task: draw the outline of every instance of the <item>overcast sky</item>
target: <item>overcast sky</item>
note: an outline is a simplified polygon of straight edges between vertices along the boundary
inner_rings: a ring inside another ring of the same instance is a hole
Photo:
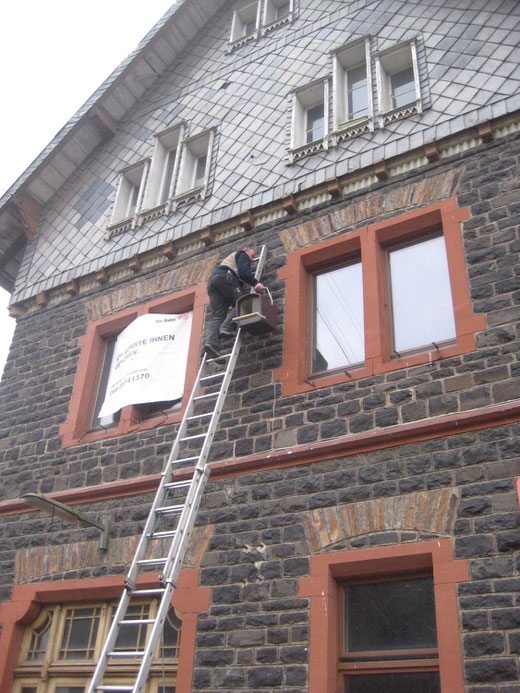
[[[7,0],[0,4],[0,80],[3,95],[0,116],[1,155],[0,160],[0,195],[8,189],[70,118],[127,55],[132,52],[143,37],[170,7],[175,0],[90,0],[86,3],[63,0],[28,0],[17,2]],[[7,315],[8,294],[0,288],[0,374],[6,357],[15,321]]]

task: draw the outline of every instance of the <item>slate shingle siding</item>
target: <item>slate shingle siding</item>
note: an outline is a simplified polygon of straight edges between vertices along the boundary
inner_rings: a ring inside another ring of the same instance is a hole
[[[231,53],[227,53],[233,2],[218,11],[211,22],[123,119],[114,138],[95,150],[44,208],[37,239],[29,244],[30,266],[24,262],[13,297],[15,302],[155,246],[173,237],[180,238],[199,229],[335,176],[340,176],[452,134],[486,119],[498,117],[519,108],[520,73],[517,23],[519,10],[517,2],[501,2],[490,12],[484,3],[458,2],[456,7],[447,0],[432,6],[425,1],[409,3],[393,0],[345,2],[320,2],[319,9],[312,0],[298,0],[295,21]],[[374,52],[416,37],[419,41],[419,63],[424,111],[421,115],[399,120],[387,127],[349,140],[343,145],[287,165],[287,147],[290,119],[289,91],[333,72],[330,51],[363,36],[372,35]],[[105,235],[117,189],[119,172],[125,167],[153,154],[154,135],[182,120],[188,122],[188,136],[217,125],[219,132],[210,195],[204,203],[195,203],[108,241]]]

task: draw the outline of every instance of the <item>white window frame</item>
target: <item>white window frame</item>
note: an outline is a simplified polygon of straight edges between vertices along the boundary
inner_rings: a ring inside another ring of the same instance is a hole
[[[263,25],[262,30],[264,35],[284,24],[291,22],[294,16],[294,0],[289,0],[289,12],[281,17],[277,17],[277,11],[279,7],[285,4],[286,0],[265,0],[263,16]]]
[[[141,220],[146,221],[159,215],[170,211],[171,200],[174,194],[179,169],[181,146],[185,132],[185,124],[181,123],[155,135],[155,145],[142,207]],[[174,157],[173,166],[167,191],[165,187],[170,155]]]
[[[290,150],[290,159],[291,163],[303,157],[328,149],[329,125],[329,79],[325,76],[292,92],[291,97],[292,104]],[[306,123],[308,111],[320,103],[323,101],[324,111],[324,119],[323,138],[307,143],[305,135],[307,128]]]
[[[120,175],[119,184],[114,205],[110,226],[118,225],[123,225],[129,228],[134,228],[137,215],[141,209],[148,172],[150,163],[149,159],[145,159],[124,169]],[[131,210],[132,196],[138,185],[139,187],[135,208]]]
[[[258,38],[261,13],[261,4],[260,0],[254,0],[253,2],[249,2],[242,5],[234,10],[233,15],[230,38],[229,42],[230,46],[230,51]],[[249,34],[244,34],[248,23],[255,20],[255,30]]]
[[[377,88],[379,111],[379,123],[382,127],[394,121],[410,115],[422,113],[422,103],[420,81],[417,54],[417,41],[415,39],[383,51],[376,55]],[[392,108],[391,76],[407,68],[413,68],[415,93],[415,100],[397,108]]]
[[[176,206],[203,199],[207,193],[211,166],[211,162],[215,135],[215,130],[211,129],[185,139],[181,145],[181,154],[179,170],[175,195],[175,200]],[[197,163],[202,156],[206,156],[204,175],[202,183],[197,185],[195,180]]]
[[[373,106],[373,86],[372,79],[370,38],[368,37],[332,52],[333,70],[333,130],[335,134],[335,145],[346,140],[374,129]],[[349,71],[363,64],[365,65],[367,82],[367,115],[354,119],[348,120],[347,90],[348,86],[348,75]]]

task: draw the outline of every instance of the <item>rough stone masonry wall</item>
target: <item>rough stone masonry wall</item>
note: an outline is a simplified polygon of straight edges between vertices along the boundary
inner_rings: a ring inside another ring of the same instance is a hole
[[[455,528],[457,556],[470,558],[472,581],[459,589],[468,692],[509,693],[520,690],[515,655],[520,653],[520,617],[516,594],[519,584],[517,509],[512,478],[519,466],[518,424],[311,466],[212,483],[201,520],[216,527],[203,563],[202,582],[213,587],[211,612],[200,619],[195,686],[202,690],[249,688],[304,690],[306,678],[308,603],[297,596],[297,579],[308,572],[310,550],[303,515],[313,509],[444,488],[460,488],[460,503]],[[477,336],[478,348],[474,353],[283,399],[272,372],[282,361],[282,332],[245,343],[213,451],[216,460],[332,438],[512,400],[519,394],[519,210],[518,140],[513,138],[429,168],[425,172],[375,187],[370,191],[247,234],[247,243],[268,244],[270,251],[266,282],[273,290],[283,326],[284,283],[277,279],[277,270],[286,263],[286,239],[302,232],[332,236],[410,210],[407,206],[387,212],[376,201],[389,199],[406,185],[425,191],[429,180],[459,168],[455,193],[460,205],[469,207],[471,215],[463,230],[473,313],[485,313],[488,329]],[[0,391],[0,499],[16,498],[29,490],[46,493],[158,473],[175,432],[171,426],[62,450],[58,430],[66,417],[79,356],[77,340],[87,326],[87,307],[101,297],[181,267],[177,261],[137,276],[48,305],[19,319]],[[78,544],[95,535],[82,530],[51,527],[48,520],[31,514],[4,517],[0,526],[0,598],[8,600],[19,550],[31,546]],[[134,536],[145,517],[150,497],[109,501],[105,509],[115,522],[112,538]],[[58,579],[125,572],[123,559],[112,564],[60,569],[56,563],[48,578]],[[350,209],[375,198],[373,217],[354,218],[351,227],[334,227],[334,211]],[[349,548],[413,539],[396,532],[353,538]],[[205,253],[224,255],[246,238],[222,241]],[[249,647],[236,646],[238,631],[249,639]],[[136,291],[133,304],[149,300]],[[203,251],[193,253],[190,262],[202,260]],[[429,202],[417,196],[415,207]]]
[[[0,387],[0,471],[4,482],[0,490],[0,499],[19,497],[23,492],[49,492],[125,479],[159,472],[174,432],[170,426],[62,450],[58,430],[66,419],[79,356],[78,338],[85,330],[94,306],[104,305],[106,314],[152,299],[138,288],[155,278],[160,289],[153,297],[164,296],[180,287],[173,280],[183,266],[226,253],[243,242],[269,245],[269,261],[265,277],[280,310],[280,330],[266,337],[247,340],[239,360],[213,450],[214,459],[236,457],[373,430],[513,400],[519,396],[520,292],[518,281],[520,272],[518,223],[520,216],[519,140],[512,138],[507,142],[491,143],[449,162],[426,168],[425,172],[376,186],[367,193],[284,220],[231,241],[222,241],[189,257],[154,268],[141,276],[126,278],[33,311],[18,320],[13,344]],[[462,226],[473,314],[485,314],[488,328],[477,335],[477,349],[471,353],[289,397],[281,397],[281,385],[274,380],[273,371],[283,360],[284,282],[277,278],[277,270],[285,264],[288,244],[314,241],[344,233],[432,202],[432,189],[439,195],[456,195],[460,206],[469,206],[471,218]],[[114,296],[131,295],[133,303],[114,305]],[[166,273],[173,281],[162,282]],[[454,190],[442,186],[447,180]]]
[[[468,559],[470,580],[458,586],[459,618],[467,693],[519,693],[518,656],[520,652],[520,559],[519,513],[513,477],[517,473],[520,454],[520,424],[515,424],[421,442],[359,455],[209,482],[198,520],[206,549],[200,564],[200,584],[211,587],[210,609],[199,617],[193,690],[209,693],[228,691],[307,691],[309,628],[309,600],[299,597],[299,578],[309,575],[310,557],[317,552],[335,552],[439,538],[453,537],[455,559]],[[89,578],[124,573],[128,559],[121,548],[127,539],[137,534],[146,516],[151,499],[150,495],[118,499],[94,505],[89,510],[101,510],[114,520],[109,558],[103,559],[96,550],[98,536],[40,516],[10,516],[2,519],[2,557],[17,555],[17,582]],[[343,515],[341,508],[347,508],[350,522],[338,522],[335,533],[320,520]],[[372,524],[366,520],[373,505],[381,509],[384,522]],[[415,508],[411,521],[405,521],[395,499]],[[33,573],[24,568],[20,557],[32,551]],[[41,546],[47,544],[47,561],[34,565]],[[74,557],[66,555],[67,547],[76,545]],[[418,512],[421,497],[427,510]]]

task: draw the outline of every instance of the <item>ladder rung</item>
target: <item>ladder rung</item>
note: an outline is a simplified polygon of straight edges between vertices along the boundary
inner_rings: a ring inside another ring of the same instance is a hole
[[[231,356],[231,352],[227,354],[222,354],[217,357],[205,360],[207,364],[212,363],[217,363],[218,365],[222,365],[222,360],[227,359]]]
[[[199,459],[199,455],[195,455],[197,456],[193,456],[174,460],[169,464],[177,464],[194,461]],[[180,482],[171,482],[174,483],[182,483]]]
[[[136,590],[132,591],[132,596],[140,596],[138,597],[145,596],[149,596],[163,594],[165,590],[163,589],[165,588],[157,588],[155,589],[150,589]]]
[[[120,621],[118,621],[118,625],[120,626],[125,625],[133,625],[131,626],[140,625],[149,625],[155,623],[155,619],[124,619]]]
[[[112,652],[108,652],[107,655],[108,657],[117,658],[134,658],[143,657],[145,653],[144,651],[114,651]]]
[[[185,481],[180,481],[165,483],[162,488],[169,490],[169,489],[184,488],[189,487],[191,483],[191,480],[183,480]],[[194,457],[196,458],[191,458],[194,459],[198,459],[198,457]]]
[[[221,373],[214,374],[200,378],[200,382],[202,382],[210,380],[214,380],[219,378],[223,378],[225,374],[225,372],[221,372]]]
[[[169,514],[180,513],[184,507],[184,504],[178,504],[180,505],[165,506],[156,509],[155,513],[159,515],[162,514]]]
[[[176,532],[175,530],[171,530],[173,531],[169,531],[153,532],[147,536],[149,537],[147,538],[154,539],[163,538],[175,536]]]
[[[210,393],[194,397],[193,401],[196,401],[210,398],[218,396],[219,392],[213,392],[215,393]]]
[[[131,686],[115,686],[109,685],[111,686],[96,686],[95,689],[97,691],[101,691],[119,693],[124,693],[128,692],[132,693],[135,687]]]
[[[179,439],[183,442],[196,439],[205,438],[207,434],[205,433],[201,433],[203,434],[198,434],[191,436],[187,436]]]
[[[213,416],[213,412],[209,412],[211,413],[206,413],[198,415],[195,415],[187,418],[187,421],[193,421],[204,418]]]
[[[164,564],[168,561],[167,560],[166,558],[158,558],[154,559],[142,559],[138,561],[137,560],[137,564],[142,566],[151,565],[155,565]]]

